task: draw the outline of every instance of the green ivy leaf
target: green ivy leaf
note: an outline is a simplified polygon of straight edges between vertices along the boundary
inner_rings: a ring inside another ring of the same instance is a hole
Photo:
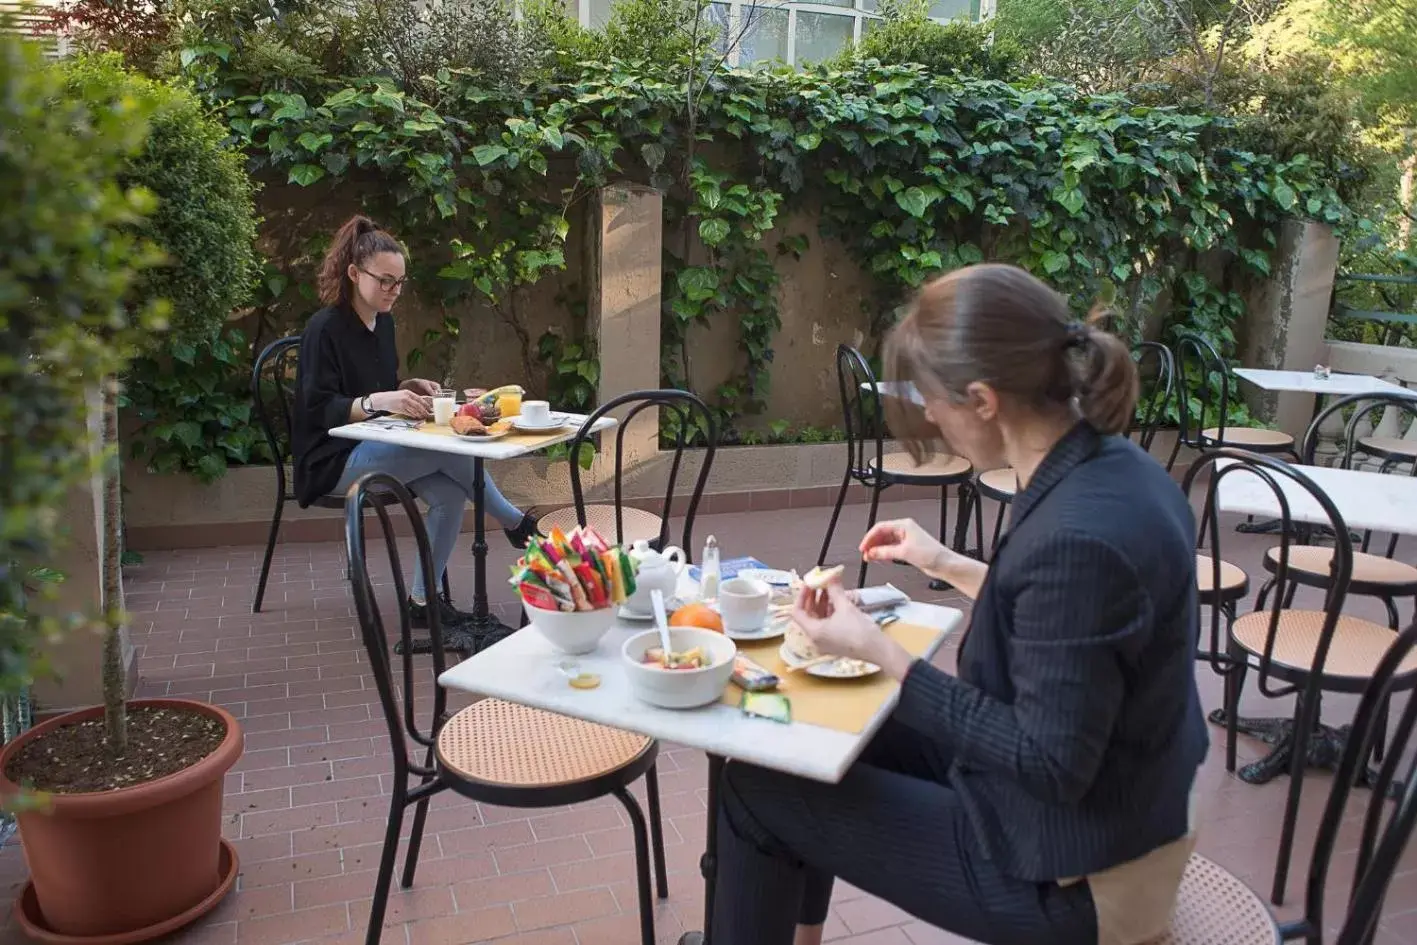
[[[1071,264],[1071,259],[1067,253],[1049,250],[1041,255],[1041,263],[1046,273],[1050,275],[1054,275],[1069,268]]]
[[[1297,201],[1297,196],[1293,188],[1283,181],[1279,179],[1274,185],[1272,192],[1273,197],[1280,207],[1287,212],[1292,210]]]
[[[817,149],[822,144],[822,136],[816,132],[811,132],[799,135],[795,139],[796,147],[802,151],[812,151]]]
[[[932,202],[932,200],[921,187],[910,187],[895,193],[895,200],[901,209],[911,216],[918,219],[924,217]]]
[[[688,267],[678,272],[677,281],[680,289],[689,301],[700,302],[713,298],[718,293],[719,279],[717,271],[707,267]]]
[[[701,239],[707,246],[717,246],[723,243],[728,237],[730,233],[730,225],[725,221],[719,218],[709,218],[700,222],[698,231]]]
[[[665,161],[666,151],[664,147],[657,143],[650,142],[642,145],[640,149],[641,156],[648,168],[652,171],[657,171]]]
[[[291,168],[288,178],[288,183],[293,183],[303,186],[308,186],[322,179],[327,172],[320,166],[308,164],[297,164]]]
[[[473,149],[473,158],[479,166],[485,167],[507,156],[510,152],[505,146],[492,144],[482,144]]]
[[[304,132],[297,139],[298,144],[307,151],[313,154],[317,153],[323,148],[333,142],[333,135],[329,133],[317,134],[310,132]]]

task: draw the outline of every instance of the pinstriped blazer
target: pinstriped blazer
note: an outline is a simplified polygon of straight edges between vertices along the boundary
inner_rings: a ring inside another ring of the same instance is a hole
[[[1041,882],[1085,875],[1119,865],[1187,834],[1188,794],[1209,745],[1192,664],[1198,630],[1193,512],[1162,466],[1124,437],[1103,437],[1083,421],[1059,442],[1015,499],[1009,530],[997,550],[961,646],[957,678],[917,660],[904,682],[895,718],[944,746],[954,758],[949,784],[957,790],[986,853],[1009,876]]]

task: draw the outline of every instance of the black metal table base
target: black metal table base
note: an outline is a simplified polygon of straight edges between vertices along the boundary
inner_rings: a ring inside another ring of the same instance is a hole
[[[473,481],[474,537],[472,548],[474,563],[474,603],[470,619],[463,625],[453,628],[443,628],[443,647],[445,651],[471,655],[498,642],[516,631],[492,615],[487,592],[486,558],[488,549],[486,541],[484,497],[484,460],[475,456]],[[431,639],[413,640],[412,649],[414,654],[426,654],[432,651]],[[401,655],[403,651],[401,642],[395,645],[395,652]]]
[[[677,945],[710,945],[716,885],[716,848],[718,813],[718,789],[726,759],[710,754],[708,758],[706,849],[700,860],[700,870],[705,882],[705,909],[702,930],[693,930],[682,933]]]
[[[1237,768],[1236,775],[1248,784],[1263,785],[1281,775],[1289,773],[1292,766],[1294,721],[1286,718],[1254,718],[1241,717],[1237,720],[1236,731],[1275,747],[1265,758]],[[1331,772],[1337,770],[1351,731],[1351,726],[1331,727],[1321,723],[1307,745],[1306,767]],[[1371,788],[1377,781],[1377,773],[1366,766],[1360,770],[1356,783],[1360,787]],[[1208,716],[1210,723],[1223,727],[1226,723],[1225,709],[1214,709]],[[1389,788],[1389,795],[1395,798],[1402,788],[1395,783]]]

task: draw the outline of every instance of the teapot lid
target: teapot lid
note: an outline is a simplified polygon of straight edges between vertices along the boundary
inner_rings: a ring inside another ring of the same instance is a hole
[[[649,540],[645,539],[639,539],[632,543],[630,554],[636,558],[655,557],[659,557],[658,553],[651,548]]]

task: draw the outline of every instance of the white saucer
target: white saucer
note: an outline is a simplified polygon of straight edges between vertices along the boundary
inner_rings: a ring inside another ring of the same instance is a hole
[[[618,616],[622,619],[634,622],[650,622],[655,620],[655,616],[652,612],[646,613],[636,612],[623,605],[618,609]],[[673,598],[665,602],[666,613],[670,614],[684,606],[685,602],[678,598]]]
[[[785,619],[770,619],[768,623],[756,630],[744,631],[725,631],[725,635],[736,641],[751,642],[758,642],[775,639],[783,636],[789,620]]]
[[[521,432],[536,433],[552,432],[562,429],[568,425],[564,419],[552,419],[544,424],[533,424],[514,416],[512,422],[514,427]]]
[[[826,679],[853,679],[867,677],[881,671],[881,667],[869,662],[844,658],[839,658],[832,662],[817,664],[804,670],[809,675]],[[779,649],[779,658],[790,668],[800,666],[807,662],[793,654],[785,642]]]

